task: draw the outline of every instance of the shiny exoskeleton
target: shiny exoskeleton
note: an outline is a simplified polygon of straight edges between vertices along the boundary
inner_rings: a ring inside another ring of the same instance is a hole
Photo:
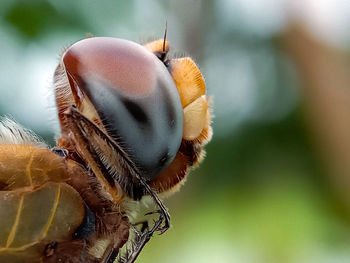
[[[119,244],[114,247],[120,247],[127,241],[129,233],[129,223],[119,208],[114,203],[99,197],[90,182],[86,170],[74,161],[60,156],[47,149],[23,144],[17,145],[0,145],[0,217],[0,262],[100,262],[109,256],[102,251],[99,257],[92,256],[90,251],[84,252],[86,245],[92,252],[95,243],[102,237],[111,239]],[[63,253],[58,252],[63,249]]]
[[[203,146],[211,139],[210,109],[203,78],[195,63],[188,57],[172,59],[168,55],[169,47],[165,38],[147,44],[143,46],[127,40],[103,37],[83,39],[66,49],[54,74],[55,95],[62,135],[57,140],[57,146],[52,149],[39,146],[35,139],[23,140],[29,133],[15,124],[0,126],[0,217],[0,262],[114,262],[117,257],[120,262],[133,262],[155,231],[165,232],[170,225],[170,216],[157,195],[167,195],[179,189],[189,169],[200,162],[204,155]],[[129,221],[129,209],[124,205],[130,200],[139,200],[148,194],[159,208],[153,212],[160,216],[150,228],[146,225],[140,230]],[[130,231],[137,231],[132,235],[132,245],[125,255],[120,255],[119,250],[128,240]]]

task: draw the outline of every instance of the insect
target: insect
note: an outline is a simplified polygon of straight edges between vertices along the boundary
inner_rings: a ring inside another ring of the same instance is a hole
[[[54,74],[55,96],[61,130],[56,147],[50,149],[42,145],[32,133],[10,120],[4,120],[0,127],[0,262],[97,262],[110,263],[116,260],[120,262],[134,262],[144,246],[156,231],[163,233],[170,227],[170,215],[159,197],[171,194],[182,185],[190,168],[202,161],[204,154],[203,146],[211,139],[211,116],[209,103],[202,74],[191,58],[187,57],[171,59],[169,55],[169,45],[165,38],[148,43],[143,46],[127,40],[104,37],[91,37],[77,42],[64,51]],[[151,227],[145,222],[140,229],[129,221],[130,212],[126,206],[128,200],[140,200],[147,195],[154,201],[157,208],[149,213],[158,216]],[[129,241],[132,245],[122,256],[119,251]]]

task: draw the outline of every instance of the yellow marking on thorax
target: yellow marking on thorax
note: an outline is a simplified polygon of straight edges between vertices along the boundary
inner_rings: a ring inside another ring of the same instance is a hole
[[[34,241],[34,242],[29,243],[25,245],[19,247],[11,248],[10,247],[8,248],[6,247],[0,248],[0,252],[12,252],[21,251],[26,249],[38,243],[38,241]]]
[[[52,223],[58,206],[61,193],[61,186],[59,183],[58,186],[54,203],[53,207],[51,211],[51,214],[44,228],[43,229],[39,239],[41,239],[45,238]]]
[[[21,214],[23,206],[24,196],[24,194],[22,194],[19,204],[16,216],[15,221],[12,227],[7,240],[6,244],[6,248],[8,248],[12,243],[16,234],[16,232],[18,227],[19,221]]]
[[[31,186],[33,186],[33,184],[31,172],[31,168],[34,157],[34,153],[32,152],[30,156],[29,162],[28,163],[26,167],[26,174],[28,178],[30,185]]]
[[[22,207],[23,209],[24,194],[22,194],[20,201],[14,224],[11,230],[5,247],[0,248],[0,252],[5,252],[3,251],[12,252],[21,251],[26,249],[38,243],[43,239],[45,238],[52,223],[58,206],[61,193],[61,185],[58,185],[56,195],[51,212],[50,216],[46,224],[43,229],[41,234],[39,238],[35,241],[19,247],[13,247],[11,248],[9,247],[12,243],[15,237],[16,231],[18,227],[19,221],[21,215]]]

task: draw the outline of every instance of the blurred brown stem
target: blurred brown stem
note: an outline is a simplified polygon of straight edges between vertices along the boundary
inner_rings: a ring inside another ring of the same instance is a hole
[[[310,34],[306,29],[299,25],[295,24],[287,29],[283,37],[283,43],[286,51],[288,52],[295,64],[302,81],[302,95],[304,110],[317,144],[329,170],[330,178],[350,208],[350,75],[349,60],[345,53],[338,49],[327,45],[319,41]]]

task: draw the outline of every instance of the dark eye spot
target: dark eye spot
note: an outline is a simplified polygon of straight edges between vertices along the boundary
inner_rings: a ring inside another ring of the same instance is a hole
[[[125,98],[123,98],[122,101],[124,105],[129,112],[137,121],[145,124],[145,123],[149,122],[149,120],[146,114],[142,108],[138,105],[132,101]]]
[[[175,106],[172,99],[171,100],[171,95],[166,88],[162,87],[160,90],[162,93],[164,99],[163,104],[164,102],[164,107],[168,122],[169,126],[172,130],[176,128],[176,117]]]
[[[160,157],[158,164],[159,162],[159,167],[161,167],[168,161],[169,157],[169,155],[167,151],[161,158]]]

